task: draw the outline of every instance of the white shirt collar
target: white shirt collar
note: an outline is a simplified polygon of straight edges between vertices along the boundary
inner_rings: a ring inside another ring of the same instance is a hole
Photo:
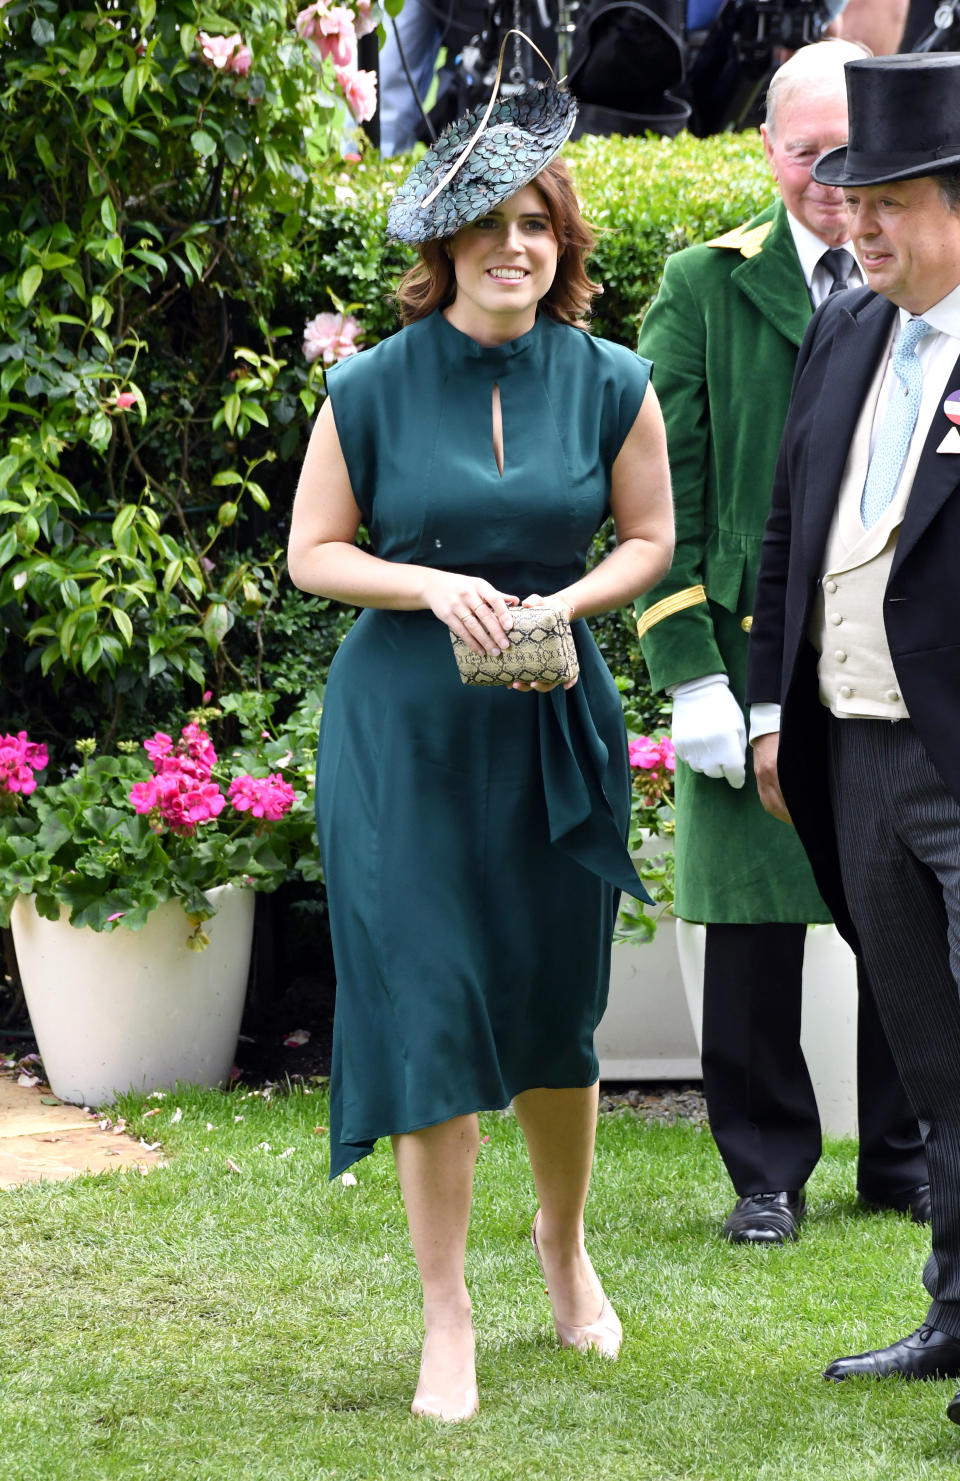
[[[913,315],[903,308],[899,308],[899,321],[900,329],[912,317],[922,317],[934,329],[956,339],[960,339],[960,283],[952,291],[920,316]]]
[[[814,271],[824,253],[828,249],[828,245],[788,211],[786,215],[808,289],[811,287]],[[849,251],[855,256],[851,242],[847,240],[839,245]]]

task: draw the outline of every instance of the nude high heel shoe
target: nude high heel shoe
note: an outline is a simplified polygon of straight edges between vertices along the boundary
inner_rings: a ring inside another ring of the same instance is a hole
[[[461,1404],[455,1407],[445,1407],[443,1401],[430,1394],[415,1397],[411,1404],[411,1413],[417,1417],[424,1417],[447,1423],[460,1423],[473,1418],[479,1410],[479,1399],[477,1386],[473,1384],[467,1389]]]
[[[424,1341],[424,1352],[421,1358],[421,1367],[417,1388],[411,1406],[411,1412],[414,1416],[428,1418],[445,1423],[461,1423],[474,1417],[479,1409],[478,1387],[475,1379],[451,1394],[441,1396],[433,1393],[423,1386],[423,1375],[425,1363],[425,1352],[428,1338],[425,1332]]]
[[[561,1347],[572,1348],[582,1352],[594,1350],[609,1359],[614,1360],[618,1357],[623,1337],[622,1325],[615,1311],[604,1294],[600,1313],[593,1323],[578,1325],[562,1321],[557,1315],[550,1296],[556,1335]],[[541,1214],[538,1210],[533,1223],[531,1234],[532,1245],[545,1282],[547,1278],[537,1239],[537,1226]]]

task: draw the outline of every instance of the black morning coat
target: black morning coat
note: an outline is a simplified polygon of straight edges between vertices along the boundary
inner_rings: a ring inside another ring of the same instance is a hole
[[[857,947],[842,887],[827,783],[828,713],[818,693],[817,654],[807,634],[823,569],[824,551],[854,430],[874,373],[888,343],[897,308],[884,297],[862,288],[827,297],[812,319],[800,351],[763,542],[748,660],[747,701],[780,701],[783,707],[778,769],[783,796],[812,863],[820,889],[845,937]],[[960,801],[960,452],[937,452],[952,425],[942,410],[942,399],[960,386],[960,358],[948,378],[922,451],[899,534],[883,604],[884,624],[898,684],[915,729],[948,788]]]

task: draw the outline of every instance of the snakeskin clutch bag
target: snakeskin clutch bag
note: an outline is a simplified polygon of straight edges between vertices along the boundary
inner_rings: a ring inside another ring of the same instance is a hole
[[[563,612],[548,606],[511,608],[513,626],[507,634],[510,646],[498,656],[477,655],[455,634],[451,632],[453,650],[463,684],[479,686],[504,686],[519,682],[530,684],[536,682],[553,684],[575,680],[579,674],[579,664],[570,624]]]

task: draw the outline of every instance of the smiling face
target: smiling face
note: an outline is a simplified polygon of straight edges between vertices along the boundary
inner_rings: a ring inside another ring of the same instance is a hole
[[[828,246],[838,246],[848,239],[848,224],[841,189],[818,184],[810,175],[811,167],[820,153],[846,144],[848,131],[846,91],[841,77],[810,82],[804,86],[794,85],[777,103],[773,124],[761,126],[761,133],[768,162],[788,212]]]
[[[445,312],[447,319],[457,328],[482,343],[498,343],[521,335],[533,327],[538,304],[553,283],[560,252],[545,199],[539,190],[531,184],[476,221],[464,227],[451,238],[447,248],[454,265],[457,291],[453,302]]]
[[[844,188],[844,200],[850,215],[850,226],[853,243],[870,287],[913,315],[921,315],[960,283],[960,210],[952,209],[941,193],[937,180],[929,176],[879,185]]]

